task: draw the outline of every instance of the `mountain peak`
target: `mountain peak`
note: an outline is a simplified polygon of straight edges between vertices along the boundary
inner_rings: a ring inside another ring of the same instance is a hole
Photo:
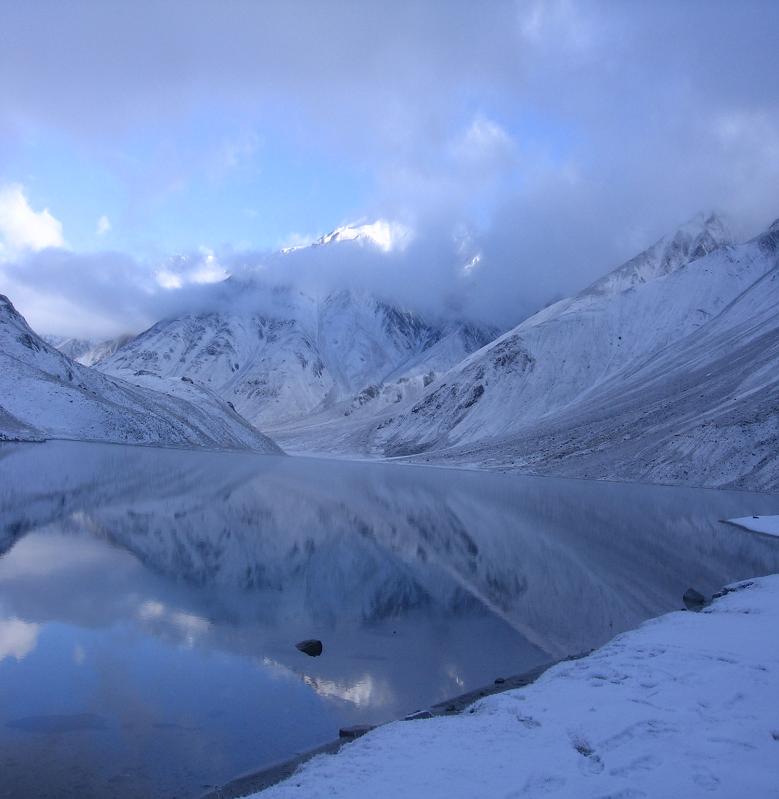
[[[639,254],[588,287],[582,294],[616,294],[670,273],[722,247],[732,244],[734,240],[729,228],[720,215],[714,212],[705,213],[701,212]]]
[[[404,249],[411,239],[411,230],[401,223],[383,219],[379,219],[371,223],[360,223],[343,225],[322,237],[315,243],[319,245],[329,244],[334,242],[355,241],[362,243],[369,243],[386,252],[396,249]]]
[[[409,227],[400,222],[383,219],[378,219],[370,223],[360,221],[340,226],[311,243],[290,246],[282,248],[281,252],[287,254],[313,247],[346,242],[356,242],[362,245],[367,244],[374,246],[384,252],[389,252],[393,250],[403,250],[409,244],[413,237],[413,232]]]

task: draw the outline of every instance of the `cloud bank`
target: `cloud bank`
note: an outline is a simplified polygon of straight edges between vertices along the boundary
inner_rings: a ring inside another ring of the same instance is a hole
[[[395,220],[417,232],[406,250],[378,253],[357,246],[305,251],[287,257],[199,239],[185,253],[75,253],[45,249],[65,243],[56,208],[33,211],[18,185],[0,216],[4,254],[0,290],[8,290],[39,328],[78,321],[82,328],[137,327],[223,273],[260,268],[270,281],[294,280],[317,289],[345,286],[373,288],[419,308],[467,313],[506,325],[554,297],[576,290],[701,210],[722,210],[744,238],[779,216],[779,47],[779,5],[769,0],[736,4],[704,0],[646,3],[564,2],[371,2],[211,3],[204,0],[134,4],[108,1],[100,4],[14,3],[3,9],[0,27],[0,134],[8,144],[0,155],[0,182],[17,181],[15,154],[30,135],[53,131],[110,168],[136,213],[155,214],[156,205],[144,202],[151,187],[186,186],[196,169],[214,176],[239,172],[275,142],[329,168],[326,176],[312,167],[311,182],[328,181],[340,191],[339,168],[365,175],[370,191],[354,217]],[[215,144],[194,136],[204,119],[221,119],[232,132]],[[111,212],[110,241],[121,235],[121,220]],[[301,230],[316,236],[328,231],[307,229],[301,195]],[[279,241],[295,239],[295,230],[279,231]]]

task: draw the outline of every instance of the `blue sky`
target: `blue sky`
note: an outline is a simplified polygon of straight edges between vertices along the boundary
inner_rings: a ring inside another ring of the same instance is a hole
[[[283,136],[256,125],[216,123],[206,118],[191,118],[157,138],[147,131],[134,132],[107,146],[86,145],[59,131],[41,130],[18,141],[11,162],[3,171],[3,181],[25,185],[32,207],[48,207],[62,221],[68,244],[77,250],[113,247],[140,255],[178,251],[201,245],[246,248],[276,248],[294,234],[307,235],[326,232],[340,222],[360,215],[369,202],[373,183],[367,168],[310,147],[286,142]],[[110,219],[111,231],[98,236],[97,223],[102,215]]]

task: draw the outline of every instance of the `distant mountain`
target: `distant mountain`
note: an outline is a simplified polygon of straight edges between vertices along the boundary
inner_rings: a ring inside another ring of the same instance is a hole
[[[374,452],[390,455],[433,453],[433,458],[560,474],[772,488],[779,486],[779,324],[778,223],[752,241],[735,246],[717,216],[697,218],[575,296],[548,307],[460,363],[429,386],[423,397],[360,434]]]
[[[112,355],[120,347],[132,339],[132,335],[128,334],[109,339],[85,339],[52,335],[43,335],[42,337],[46,342],[60,351],[72,360],[85,366],[94,366]]]
[[[402,249],[410,242],[413,237],[412,231],[402,223],[379,219],[372,223],[363,223],[343,225],[324,235],[310,244],[287,247],[282,249],[283,254],[312,247],[348,241],[354,241],[360,244],[377,247],[381,250],[386,252],[397,248]]]
[[[187,378],[207,387],[229,401],[249,420],[264,428],[287,423],[337,407],[340,416],[375,400],[377,406],[421,393],[425,384],[497,335],[497,329],[456,320],[431,320],[363,292],[341,290],[317,298],[291,288],[271,288],[254,281],[232,278],[219,286],[218,310],[193,313],[161,321],[120,348],[114,355],[100,362],[99,368],[107,373],[132,380],[137,372],[149,372],[164,378]]]
[[[76,363],[35,334],[6,297],[0,295],[0,439],[38,440],[46,438],[56,438],[183,446],[204,446],[224,448],[249,448],[266,452],[278,452],[276,445],[212,393],[191,383],[179,381],[165,381],[153,376],[140,376],[143,387],[112,378]]]

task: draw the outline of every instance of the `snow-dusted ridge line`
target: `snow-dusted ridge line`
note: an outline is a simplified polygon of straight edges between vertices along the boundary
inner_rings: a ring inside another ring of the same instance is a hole
[[[112,378],[73,361],[35,334],[7,298],[0,294],[0,440],[29,440],[62,439],[185,447],[236,448],[278,453],[280,449],[267,437],[260,433],[226,403],[211,392],[186,381],[166,381],[146,376],[136,376],[133,382]]]
[[[637,629],[621,635],[587,657],[555,665],[530,686],[483,699],[462,715],[388,724],[345,747],[336,755],[322,755],[304,764],[292,778],[254,796],[270,799],[305,796],[337,798],[419,796],[428,799],[472,799],[476,797],[600,797],[604,796],[767,797],[776,795],[779,728],[774,709],[779,705],[779,638],[773,632],[779,624],[779,574],[740,583],[699,613],[675,612],[647,622]]]

